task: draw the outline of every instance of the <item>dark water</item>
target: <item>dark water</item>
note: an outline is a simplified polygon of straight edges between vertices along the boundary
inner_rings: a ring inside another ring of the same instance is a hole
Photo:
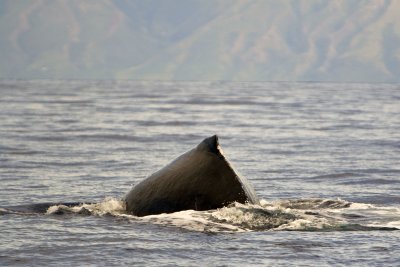
[[[392,230],[400,227],[400,84],[245,83],[211,82],[124,82],[70,81],[0,81],[0,208],[0,266],[114,266],[137,265],[160,266],[283,266],[287,265],[312,266],[396,266],[400,264],[399,247],[400,231]],[[222,149],[238,171],[253,184],[262,201],[262,206],[237,205],[205,212],[189,211],[138,218],[124,213],[121,198],[137,183],[207,137],[219,133]],[[52,206],[46,213],[27,212],[41,202],[77,202],[96,203],[68,207],[61,205]]]

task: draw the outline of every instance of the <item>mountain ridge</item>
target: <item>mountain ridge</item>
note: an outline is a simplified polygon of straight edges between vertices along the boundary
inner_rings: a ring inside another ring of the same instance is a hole
[[[4,0],[0,6],[0,49],[3,59],[0,65],[0,78],[41,79],[127,79],[160,80],[306,81],[359,82],[400,82],[400,22],[397,18],[396,10],[400,10],[400,1],[390,0],[337,0],[333,1],[313,0],[252,1],[226,0],[205,1],[195,0],[134,1],[122,0],[50,1],[46,0]]]

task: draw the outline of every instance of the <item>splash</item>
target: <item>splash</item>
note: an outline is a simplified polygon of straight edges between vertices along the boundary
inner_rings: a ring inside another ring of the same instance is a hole
[[[204,211],[189,210],[172,213],[139,217],[126,213],[125,201],[109,197],[98,203],[92,204],[80,204],[75,206],[55,205],[48,208],[46,214],[51,215],[77,214],[82,215],[105,216],[111,216],[123,218],[130,220],[134,223],[149,223],[194,231],[215,233],[222,232],[272,231],[346,231],[395,230],[400,229],[400,207],[381,207],[370,204],[354,203],[339,199],[304,199],[272,201],[261,200],[259,205],[234,203],[226,207],[214,210]]]
[[[49,207],[46,213],[48,215],[61,215],[67,213],[73,213],[85,215],[95,215],[99,216],[110,215],[114,215],[116,216],[126,211],[125,204],[122,200],[110,197],[106,197],[102,202],[91,204],[87,204],[83,203],[79,205],[75,206],[67,206],[62,204],[58,205],[54,205]]]
[[[211,214],[210,219],[212,221],[227,223],[237,226],[244,230],[270,230],[293,221],[297,219],[297,215],[290,213],[284,211],[284,210],[272,208],[264,208],[260,206],[256,205],[245,205],[238,203],[234,203],[233,205],[219,209]]]
[[[137,217],[140,221],[145,222],[149,222],[154,224],[172,227],[176,227],[187,230],[194,231],[209,233],[236,232],[243,232],[247,230],[242,228],[235,225],[231,224],[227,222],[217,222],[210,219],[210,211],[201,211],[187,210],[178,212],[167,214],[152,215],[143,217]]]

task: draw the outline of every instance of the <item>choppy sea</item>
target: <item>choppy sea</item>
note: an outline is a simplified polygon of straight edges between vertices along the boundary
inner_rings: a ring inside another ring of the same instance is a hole
[[[4,81],[0,82],[0,266],[327,266],[400,266],[400,95],[400,84],[221,82],[80,81]],[[167,214],[138,217],[125,213],[122,199],[131,187],[213,134],[218,134],[225,155],[239,172],[251,182],[261,200],[261,205],[234,204],[217,210],[201,211],[190,210]],[[38,212],[43,203],[55,203]]]

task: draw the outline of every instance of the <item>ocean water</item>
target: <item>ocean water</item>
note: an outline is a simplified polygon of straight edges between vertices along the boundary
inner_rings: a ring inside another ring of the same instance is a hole
[[[294,266],[398,266],[400,262],[400,152],[400,84],[347,84],[325,83],[198,82],[92,81],[0,81],[0,266]],[[139,218],[125,213],[122,199],[131,187],[213,134],[218,134],[224,153],[237,170],[251,182],[262,202],[259,206],[233,204],[218,210],[202,211],[185,211]],[[58,203],[78,202],[72,206]]]

